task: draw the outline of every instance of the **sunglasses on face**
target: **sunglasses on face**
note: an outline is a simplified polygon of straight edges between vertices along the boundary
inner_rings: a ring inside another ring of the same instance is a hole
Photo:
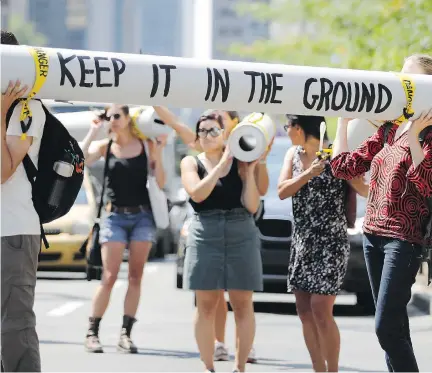
[[[107,116],[106,113],[102,113],[99,117],[101,120],[110,121],[112,117],[117,120],[120,119],[121,115],[122,114],[117,113],[112,115],[112,116]]]
[[[111,119],[112,118],[116,120],[120,119],[121,115],[122,114],[116,113],[110,116],[106,116],[107,121],[110,121]]]
[[[214,138],[218,137],[221,133],[222,131],[221,129],[217,127],[215,127],[208,129],[200,128],[198,131],[198,136],[203,139],[207,137],[209,135]]]

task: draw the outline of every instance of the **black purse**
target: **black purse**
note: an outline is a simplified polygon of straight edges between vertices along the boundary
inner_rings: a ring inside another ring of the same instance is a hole
[[[87,280],[90,281],[93,279],[100,280],[102,276],[103,269],[101,253],[101,246],[99,242],[100,230],[100,218],[103,205],[103,201],[105,189],[105,182],[108,172],[108,164],[112,140],[110,140],[108,144],[105,159],[102,187],[96,219],[87,239],[83,244],[80,251],[86,256],[87,265],[86,270]]]

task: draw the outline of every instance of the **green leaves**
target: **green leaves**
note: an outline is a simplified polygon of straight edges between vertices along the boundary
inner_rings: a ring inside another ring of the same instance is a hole
[[[24,45],[35,46],[43,46],[47,43],[47,38],[41,33],[37,32],[33,24],[27,21],[20,17],[14,15],[9,18],[8,23],[8,31],[14,33],[18,40],[20,44]]]
[[[228,49],[231,54],[255,59],[259,61],[316,66],[325,66],[371,70],[400,71],[404,58],[413,53],[432,53],[432,0],[280,0],[269,5],[261,3],[247,3],[238,7],[239,14],[247,14],[257,19],[276,23],[281,31],[271,40],[260,40],[249,46],[234,44]]]

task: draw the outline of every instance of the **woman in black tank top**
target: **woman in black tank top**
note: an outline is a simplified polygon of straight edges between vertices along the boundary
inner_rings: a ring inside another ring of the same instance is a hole
[[[190,197],[190,202],[195,212],[190,225],[186,246],[183,287],[195,291],[197,302],[196,339],[201,356],[207,370],[213,370],[214,337],[213,328],[216,310],[221,295],[227,289],[238,325],[238,358],[235,369],[243,371],[254,340],[255,326],[252,296],[254,291],[262,291],[262,267],[258,234],[253,217],[259,206],[260,197],[255,178],[255,170],[258,160],[250,164],[242,163],[233,158],[228,147],[224,149],[223,122],[220,116],[215,113],[199,118],[196,128],[197,137],[204,152],[195,157],[189,156],[184,158],[181,163],[181,174],[183,185]]]
[[[100,234],[100,242],[102,246],[103,274],[102,280],[93,300],[93,308],[85,343],[86,350],[90,352],[104,352],[98,336],[99,325],[107,307],[111,292],[116,280],[123,257],[123,251],[128,245],[129,255],[129,281],[124,308],[123,323],[117,348],[122,352],[136,353],[137,349],[130,337],[139,301],[142,275],[155,235],[156,229],[151,209],[147,187],[147,175],[149,171],[154,174],[160,189],[165,185],[165,175],[162,162],[162,151],[166,138],[157,139],[156,145],[153,141],[140,139],[134,130],[134,124],[129,114],[128,106],[113,105],[99,118],[95,121],[83,142],[83,149],[87,167],[102,157],[108,157],[108,170],[105,182],[106,190],[106,213],[102,220]],[[93,150],[89,152],[89,147],[104,122],[109,125],[110,140],[99,141]]]

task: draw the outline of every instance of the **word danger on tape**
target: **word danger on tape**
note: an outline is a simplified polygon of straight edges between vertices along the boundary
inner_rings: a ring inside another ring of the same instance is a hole
[[[401,76],[391,72],[370,71],[244,62],[209,60],[204,61],[185,58],[48,48],[38,48],[43,50],[51,62],[46,80],[35,97],[40,98],[75,101],[114,102],[135,105],[161,105],[180,107],[214,108],[256,112],[353,117],[374,120],[404,120],[409,111],[416,116],[422,111],[429,109],[432,95],[432,76],[422,75]],[[10,80],[20,79],[22,83],[33,87],[35,79],[35,64],[29,46],[1,45],[2,75],[2,93]],[[406,87],[415,87],[412,91]]]

